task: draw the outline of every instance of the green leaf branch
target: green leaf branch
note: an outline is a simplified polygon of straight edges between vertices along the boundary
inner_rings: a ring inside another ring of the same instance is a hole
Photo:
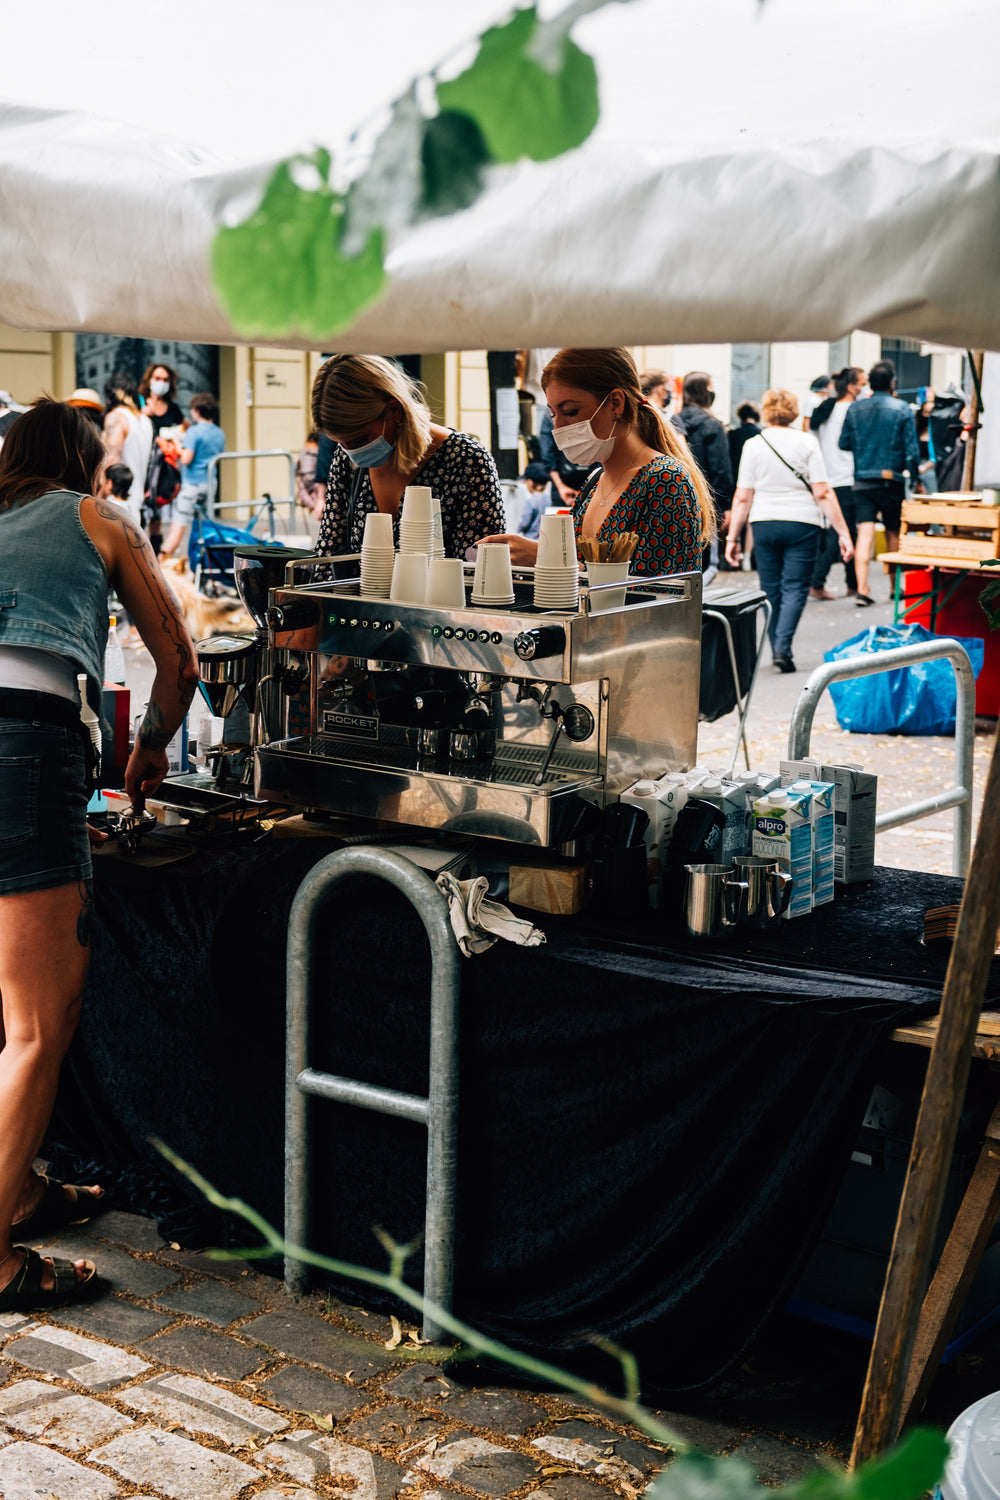
[[[316,343],[328,342],[377,301],[386,289],[385,255],[390,237],[412,224],[469,208],[485,189],[487,168],[528,158],[544,162],[578,146],[592,133],[600,113],[595,61],[570,39],[573,23],[612,0],[574,0],[561,14],[542,22],[533,4],[483,32],[472,64],[452,80],[430,75],[436,112],[424,113],[418,101],[427,92],[417,79],[391,107],[389,122],[376,139],[366,168],[342,194],[331,185],[331,157],[325,149],[287,159],[274,169],[257,208],[241,223],[218,228],[210,253],[215,291],[234,329],[245,339],[299,336]],[[302,178],[310,168],[319,176],[319,186],[306,186]]]
[[[678,1455],[647,1493],[655,1500],[762,1500],[762,1488],[749,1464],[737,1458],[721,1458],[700,1452],[641,1404],[639,1370],[634,1356],[609,1339],[595,1337],[593,1342],[621,1365],[625,1395],[620,1397],[545,1360],[537,1359],[485,1335],[427,1299],[403,1280],[405,1261],[418,1244],[398,1245],[383,1229],[374,1231],[389,1256],[389,1271],[377,1271],[287,1243],[262,1215],[238,1198],[223,1195],[194,1168],[158,1138],[151,1137],[154,1146],[176,1170],[188,1179],[215,1207],[245,1221],[261,1235],[262,1246],[237,1251],[209,1250],[209,1257],[222,1260],[286,1257],[341,1278],[373,1286],[389,1293],[448,1332],[463,1348],[449,1357],[484,1355],[567,1393],[581,1397],[619,1421],[633,1425],[658,1444]],[[767,1491],[778,1500],[919,1500],[941,1480],[949,1452],[946,1436],[934,1429],[916,1428],[893,1449],[849,1474],[831,1462],[794,1484]]]

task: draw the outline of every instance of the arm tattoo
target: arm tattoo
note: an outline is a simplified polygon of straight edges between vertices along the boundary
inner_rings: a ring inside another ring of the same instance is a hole
[[[94,498],[99,518],[120,527],[130,551],[134,554],[138,578],[158,612],[160,626],[173,647],[177,668],[176,690],[186,710],[193,697],[196,684],[185,675],[185,668],[190,661],[187,633],[178,603],[155,564],[154,554],[147,537],[122,507]],[[170,737],[155,745],[140,732],[141,742],[149,748],[164,748]],[[154,725],[149,732],[157,733]]]

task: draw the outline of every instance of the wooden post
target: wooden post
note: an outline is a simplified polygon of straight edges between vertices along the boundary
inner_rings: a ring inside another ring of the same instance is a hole
[[[1000,1208],[1000,1107],[998,1103],[986,1130],[986,1138],[973,1174],[938,1264],[920,1316],[903,1402],[902,1425],[918,1417],[929,1392],[956,1320],[979,1266]]]
[[[970,409],[970,419],[973,429],[968,435],[962,481],[962,491],[971,491],[974,486],[975,465],[978,433],[975,429],[980,421],[982,410],[979,393],[982,385],[984,366],[984,350],[972,351],[972,360],[975,372]]]
[[[920,1308],[928,1281],[930,1260],[964,1096],[976,1027],[1000,920],[1000,738],[994,744],[979,827],[960,910],[956,934],[944,986],[938,1030],[930,1056],[860,1410],[851,1459],[852,1467],[883,1451],[897,1436]]]

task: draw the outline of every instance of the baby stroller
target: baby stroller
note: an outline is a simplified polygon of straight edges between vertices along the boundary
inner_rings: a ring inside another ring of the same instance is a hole
[[[236,594],[233,561],[234,548],[239,546],[282,545],[264,542],[250,530],[221,523],[211,518],[199,507],[196,511],[190,535],[188,549],[189,562],[196,586],[207,595],[215,597]]]

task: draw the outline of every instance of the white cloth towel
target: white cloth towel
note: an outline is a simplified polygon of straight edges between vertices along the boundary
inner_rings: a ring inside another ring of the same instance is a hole
[[[451,924],[461,952],[467,957],[487,951],[499,938],[524,946],[534,947],[546,942],[545,934],[525,920],[517,917],[504,905],[485,899],[489,881],[483,876],[461,882],[446,871],[437,877],[436,884],[448,900]]]

